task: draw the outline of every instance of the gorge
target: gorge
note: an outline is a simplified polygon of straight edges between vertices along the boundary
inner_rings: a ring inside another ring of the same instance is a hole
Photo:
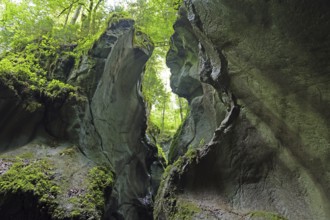
[[[155,46],[151,39],[136,27],[133,19],[116,17],[109,21],[106,29],[92,45],[87,54],[81,55],[77,61],[71,53],[70,45],[62,50],[70,51],[51,61],[49,76],[70,86],[53,88],[48,93],[34,89],[22,79],[9,73],[0,73],[0,170],[0,219],[31,220],[51,219],[172,220],[205,219],[326,220],[330,218],[330,133],[329,129],[330,87],[330,4],[325,0],[308,1],[262,0],[183,0],[178,8],[178,13],[165,62],[171,71],[171,87],[173,92],[188,101],[190,111],[172,139],[166,163],[146,133],[147,127],[147,109],[141,90],[145,64],[151,56]]]

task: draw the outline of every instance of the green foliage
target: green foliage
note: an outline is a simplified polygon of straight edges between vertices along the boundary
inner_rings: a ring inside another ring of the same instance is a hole
[[[138,0],[129,4],[128,11],[136,21],[137,26],[139,26],[143,32],[150,36],[153,42],[160,42],[169,41],[170,37],[173,33],[172,26],[176,18],[177,10],[177,0]]]
[[[112,23],[116,23],[121,19],[123,19],[128,18],[128,14],[125,12],[111,12],[108,17],[106,21],[105,21],[96,28],[94,28],[94,34],[89,34],[85,36],[78,39],[77,42],[77,47],[75,47],[73,51],[69,54],[75,57],[76,63],[75,61],[76,66],[79,65],[79,60],[82,56],[83,55],[87,55],[89,51],[94,45],[101,36],[106,30],[108,26]]]
[[[177,104],[177,103],[173,105],[173,98],[165,86],[161,74],[164,69],[164,65],[162,62],[169,47],[156,47],[146,66],[146,69],[143,80],[143,93],[147,103],[149,114],[148,120],[156,127],[161,131],[156,135],[151,135],[158,143],[165,142],[173,135],[181,123],[186,111],[182,109],[185,107]],[[177,11],[179,4],[181,4],[181,0],[168,0],[164,1],[158,0],[138,0],[129,4],[128,9],[127,9],[136,22],[136,25],[140,31],[148,35],[154,43],[163,42],[169,42],[170,37],[173,33],[172,25],[176,19]],[[148,133],[152,133],[153,128],[150,128]]]
[[[145,98],[149,106],[148,110],[149,109],[151,109],[152,105],[160,105],[162,101],[160,101],[162,97],[166,97],[169,95],[168,94],[160,76],[160,72],[163,68],[161,61],[157,56],[152,56],[148,61],[146,67],[146,71],[143,78],[143,85],[142,90]]]
[[[123,18],[131,17],[136,20],[136,33],[134,39],[135,46],[149,48],[150,37],[153,42],[168,42],[173,32],[172,25],[175,21],[178,7],[181,1],[175,0],[138,0],[129,3],[127,7],[121,6],[115,7],[112,11],[107,8],[104,0],[79,0],[75,1],[67,0],[23,0],[19,2],[11,0],[3,0],[0,4],[0,25],[4,28],[0,28],[0,80],[19,94],[27,94],[31,96],[44,97],[52,99],[62,99],[72,96],[77,98],[79,89],[55,78],[53,75],[58,59],[65,54],[75,58],[75,65],[78,66],[83,55],[87,55],[89,51],[105,30],[109,23],[113,23]],[[161,60],[165,55],[167,48],[156,48],[146,67],[146,72],[143,81],[143,92],[148,104],[148,109],[150,113],[149,119],[161,130],[156,139],[166,141],[174,134],[185,113],[181,104],[172,105],[173,99],[165,87],[160,73],[164,67]],[[40,107],[36,103],[25,106],[31,111],[35,111]]]
[[[160,72],[164,71],[164,65],[162,62],[161,58],[153,55],[148,62],[146,68],[145,74],[144,74],[142,90],[146,101],[149,113],[148,116],[148,128],[147,132],[153,139],[154,143],[158,144],[162,144],[170,141],[173,136],[181,123],[182,123],[188,109],[188,105],[186,100],[173,96],[171,92],[165,86],[164,78],[163,80]]]
[[[77,92],[77,88],[53,78],[52,73],[58,58],[65,52],[80,58],[80,56],[88,51],[96,40],[104,30],[109,12],[105,7],[105,2],[102,0],[95,2],[91,0],[79,0],[75,1],[65,0],[58,1],[52,0],[43,1],[39,0],[21,0],[20,2],[8,0],[3,0],[0,4],[0,23],[3,28],[0,29],[0,52],[1,56],[0,65],[0,78],[2,82],[10,87],[14,90],[20,89],[27,93],[34,94],[51,98],[62,98],[68,95],[75,95]],[[70,53],[73,47],[76,47],[74,53]],[[63,48],[70,48],[69,51],[63,51]]]
[[[60,81],[56,79],[52,79],[49,75],[52,71],[53,64],[57,59],[60,52],[60,47],[59,42],[47,35],[43,35],[38,39],[34,40],[22,48],[16,45],[15,49],[9,51],[3,54],[0,63],[0,78],[7,86],[11,86],[15,91],[19,88],[26,93],[34,94],[38,96],[44,96],[52,98],[60,98],[69,94],[75,94],[77,90],[75,87]],[[22,94],[22,91],[18,92]]]

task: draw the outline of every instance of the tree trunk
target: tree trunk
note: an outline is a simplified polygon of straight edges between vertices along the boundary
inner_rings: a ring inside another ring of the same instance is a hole
[[[183,109],[182,102],[180,98],[181,97],[178,97],[178,100],[180,113],[181,124],[183,121]]]
[[[66,16],[64,27],[65,28],[66,28],[69,17],[70,14],[72,9],[73,5],[71,4],[68,10],[68,12]]]
[[[71,23],[73,26],[76,22],[80,14],[82,7],[82,5],[78,5],[77,9],[76,9],[72,19],[71,22]]]
[[[93,0],[90,0],[90,2],[89,6],[87,19],[84,21],[86,22],[84,26],[85,26],[86,30],[84,31],[86,31],[86,35],[88,35],[90,32],[92,17],[93,12],[94,2]]]
[[[100,5],[103,0],[99,0],[93,10],[91,25],[92,29],[92,34],[95,34],[97,29],[95,28],[97,27],[96,22],[96,14],[98,9]]]
[[[162,127],[161,134],[164,130],[165,116],[166,101],[166,97],[164,97],[163,102],[162,117]]]

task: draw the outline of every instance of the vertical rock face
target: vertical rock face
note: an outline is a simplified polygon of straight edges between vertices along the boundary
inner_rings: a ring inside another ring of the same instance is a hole
[[[172,72],[171,83],[173,91],[189,100],[191,111],[171,147],[170,161],[174,162],[167,170],[157,196],[154,214],[155,219],[303,219],[330,219],[329,157],[330,153],[329,121],[330,91],[328,84],[330,80],[330,21],[330,4],[326,1],[266,1],[186,0],[180,11],[180,17],[174,26],[175,32],[172,38],[173,43],[167,57],[167,63]]]
[[[146,122],[145,106],[140,91],[141,76],[145,64],[152,52],[151,49],[135,48],[133,44],[134,30],[132,20],[123,20],[112,27],[103,35],[90,52],[90,57],[86,58],[78,71],[71,76],[71,80],[76,81],[85,89],[84,85],[91,86],[88,89],[89,97],[82,115],[72,124],[79,124],[77,135],[82,152],[88,157],[98,160],[103,160],[111,164],[116,175],[116,180],[109,207],[107,220],[119,216],[126,219],[147,219],[150,204],[141,202],[150,198],[150,178],[149,173],[150,161],[154,160],[151,148],[144,141]],[[88,66],[86,72],[84,65]]]
[[[63,219],[102,219],[124,219],[152,219],[152,206],[151,202],[152,190],[155,186],[151,186],[150,166],[156,159],[157,150],[145,142],[146,116],[145,105],[141,95],[140,86],[144,65],[153,51],[150,42],[144,42],[142,48],[135,44],[134,21],[125,19],[110,24],[107,30],[94,45],[87,55],[81,58],[79,65],[73,69],[72,62],[61,62],[61,66],[70,63],[70,67],[58,67],[69,72],[57,71],[57,78],[67,78],[69,83],[79,86],[81,93],[78,98],[64,100],[55,103],[48,100],[29,111],[24,102],[32,103],[33,95],[30,101],[14,93],[1,83],[0,112],[4,113],[9,117],[0,120],[2,126],[0,150],[7,151],[5,158],[9,158],[32,152],[30,161],[46,160],[55,166],[55,185],[72,186],[60,190],[64,191],[59,203],[60,208],[55,208],[58,212],[55,217],[53,205],[46,218]],[[42,219],[43,214],[36,214],[24,209],[17,208],[15,212],[21,212],[16,215],[4,210],[6,202],[13,205],[13,198],[24,197],[24,192],[19,191],[17,196],[1,199],[0,210],[0,215],[7,219],[25,219],[21,216],[32,216],[26,219]],[[101,213],[87,215],[84,209],[86,205],[82,199],[86,193],[89,197],[87,203],[92,201],[92,207],[102,204],[106,207],[97,207]],[[104,166],[114,173],[114,179],[110,196],[108,188],[102,189],[110,185],[109,178],[104,180]],[[95,188],[102,190],[103,194],[94,195],[89,193],[94,180],[99,185]],[[0,176],[9,169],[13,162],[1,161],[1,171]],[[37,210],[38,198],[44,195],[34,195],[33,210]],[[92,183],[84,188],[86,176],[96,176],[90,180]],[[2,184],[4,180],[0,179],[1,193],[5,193]],[[97,165],[102,167],[98,169],[91,169],[91,172],[85,171]],[[54,140],[54,144],[49,144],[48,138]],[[101,200],[93,202],[92,198],[98,198]],[[71,204],[72,200],[82,204]],[[75,146],[64,150],[65,146]],[[100,202],[105,195],[105,203]],[[144,41],[148,40],[147,36],[143,36]],[[19,122],[24,122],[24,126],[20,126]],[[26,198],[32,197],[28,192]]]

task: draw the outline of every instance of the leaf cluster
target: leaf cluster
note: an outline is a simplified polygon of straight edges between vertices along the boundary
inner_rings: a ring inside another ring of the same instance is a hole
[[[161,42],[168,41],[170,37],[173,33],[172,25],[176,19],[177,10],[177,6],[178,0],[138,0],[129,4],[128,11],[136,21],[136,23],[141,29],[145,33],[149,35],[154,42]]]

